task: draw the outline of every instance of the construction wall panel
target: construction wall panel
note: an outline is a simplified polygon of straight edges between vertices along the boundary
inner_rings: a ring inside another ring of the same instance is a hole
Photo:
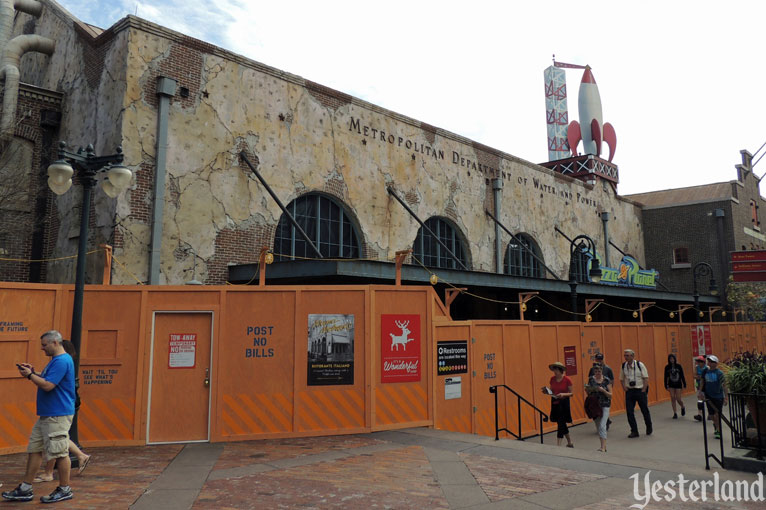
[[[318,288],[314,290],[301,290],[298,295],[295,318],[295,362],[294,371],[295,405],[295,422],[294,431],[320,433],[356,432],[365,430],[369,377],[369,363],[368,356],[369,332],[367,325],[368,293],[366,287],[359,290],[336,290],[329,294],[326,289]],[[342,382],[309,381],[310,374],[309,361],[308,352],[312,341],[323,343],[325,354],[317,363],[327,366],[348,365],[345,349],[353,349],[353,365],[349,380],[344,367],[339,369]],[[343,344],[350,339],[353,345]]]
[[[470,346],[472,338],[472,326],[470,322],[451,322],[447,323],[435,322],[433,331],[432,358],[437,366],[439,342],[454,341],[466,342],[469,347],[469,368],[463,373],[451,375],[440,375],[436,365],[434,378],[432,404],[434,411],[434,426],[438,429],[469,433],[474,432],[474,426],[472,412],[471,366],[475,364],[470,352]],[[456,398],[454,394],[447,395],[448,378],[453,383],[453,391],[457,385],[460,389],[460,395]],[[460,383],[456,384],[458,378]]]
[[[534,385],[532,369],[531,344],[530,338],[532,326],[530,322],[504,322],[503,327],[503,347],[504,353],[502,361],[504,366],[497,368],[504,373],[505,384],[511,388],[548,415],[549,409],[549,401],[540,393],[540,388]],[[528,405],[521,403],[522,435],[527,436],[539,433],[540,425],[538,413],[532,411]],[[506,420],[509,430],[515,430],[518,426],[518,406],[516,398],[505,392]]]
[[[279,435],[293,431],[294,413],[294,396],[293,392],[296,339],[295,321],[296,291],[267,291],[258,292],[234,291],[227,292],[225,305],[226,315],[221,327],[221,334],[217,344],[217,369],[212,375],[219,398],[216,415],[220,417],[218,435],[223,440],[230,440]]]
[[[371,408],[372,430],[428,425],[431,421],[429,401],[432,368],[430,342],[431,333],[430,322],[431,308],[427,293],[422,289],[405,288],[397,290],[375,290],[372,295],[374,313],[371,340],[370,358],[373,375],[372,381],[374,389]],[[397,382],[397,378],[409,379],[403,382]]]

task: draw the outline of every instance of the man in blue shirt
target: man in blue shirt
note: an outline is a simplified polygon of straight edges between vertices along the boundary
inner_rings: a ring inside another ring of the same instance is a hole
[[[33,499],[32,483],[44,457],[46,461],[55,458],[59,476],[59,485],[50,495],[41,497],[42,503],[51,503],[71,499],[73,495],[69,483],[71,464],[68,454],[69,438],[68,432],[72,423],[75,401],[74,363],[70,355],[63,349],[61,333],[52,329],[41,336],[41,348],[51,360],[39,375],[29,363],[17,364],[20,375],[28,379],[37,386],[37,413],[39,418],[32,430],[27,450],[28,454],[26,473],[21,484],[14,490],[1,493],[3,498],[14,501],[29,501]]]
[[[713,355],[707,356],[708,366],[702,373],[700,384],[700,393],[707,400],[708,410],[713,421],[715,432],[715,438],[720,439],[721,435],[720,414],[723,408],[727,403],[727,397],[723,372],[718,367],[718,358]]]

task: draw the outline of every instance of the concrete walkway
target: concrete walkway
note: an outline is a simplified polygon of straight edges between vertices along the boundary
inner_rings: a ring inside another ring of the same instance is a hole
[[[690,406],[686,417],[674,420],[668,403],[653,406],[654,435],[627,439],[628,429],[625,416],[614,416],[606,453],[596,452],[599,442],[591,423],[571,428],[576,448],[555,447],[555,435],[547,435],[542,446],[537,438],[525,441],[505,440],[421,428],[356,435],[270,440],[217,444],[168,445],[118,449],[92,449],[93,460],[83,476],[73,478],[74,499],[57,505],[61,508],[94,509],[278,509],[520,509],[603,510],[645,503],[635,499],[633,475],[640,475],[639,497],[644,496],[643,477],[649,471],[651,481],[677,480],[682,472],[685,478],[708,482],[716,472],[722,480],[757,481],[755,474],[717,469],[705,472],[701,424],[693,420]],[[0,457],[0,481],[12,487],[23,467],[23,454]],[[763,509],[764,502],[722,502],[709,497],[705,509]],[[39,496],[50,492],[57,485],[53,482],[35,485],[35,503],[4,503],[0,508],[27,508],[40,506]],[[675,500],[649,503],[645,508],[700,508],[700,502]]]

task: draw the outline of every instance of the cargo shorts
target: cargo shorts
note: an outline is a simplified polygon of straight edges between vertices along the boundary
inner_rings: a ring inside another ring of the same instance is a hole
[[[39,417],[32,430],[29,441],[27,451],[29,453],[42,453],[44,462],[53,459],[67,456],[69,448],[69,430],[72,425],[73,415],[66,416]]]

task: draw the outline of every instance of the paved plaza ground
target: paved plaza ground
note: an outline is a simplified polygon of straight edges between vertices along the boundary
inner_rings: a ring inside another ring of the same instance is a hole
[[[755,481],[758,475],[716,468],[705,470],[701,423],[692,420],[694,397],[687,398],[690,413],[674,421],[668,402],[653,406],[654,434],[648,437],[640,426],[641,437],[629,439],[625,415],[616,416],[611,427],[607,453],[596,452],[599,442],[591,423],[572,428],[575,448],[555,447],[555,434],[546,435],[544,445],[536,438],[522,442],[420,428],[356,435],[225,443],[89,449],[94,458],[82,476],[72,478],[73,500],[56,504],[56,508],[87,509],[177,510],[282,509],[506,509],[533,510],[555,509],[604,510],[645,503],[635,500],[633,474],[641,475],[640,495],[644,495],[643,476],[649,470],[651,481],[677,480],[680,472],[688,479],[710,480],[716,471],[721,479]],[[677,498],[668,502],[649,502],[645,509],[766,509],[764,502],[684,502]],[[0,478],[4,490],[14,488],[23,469],[24,453],[0,457]],[[40,507],[39,496],[54,490],[56,482],[35,484],[35,501],[26,503],[0,502],[0,509]]]

